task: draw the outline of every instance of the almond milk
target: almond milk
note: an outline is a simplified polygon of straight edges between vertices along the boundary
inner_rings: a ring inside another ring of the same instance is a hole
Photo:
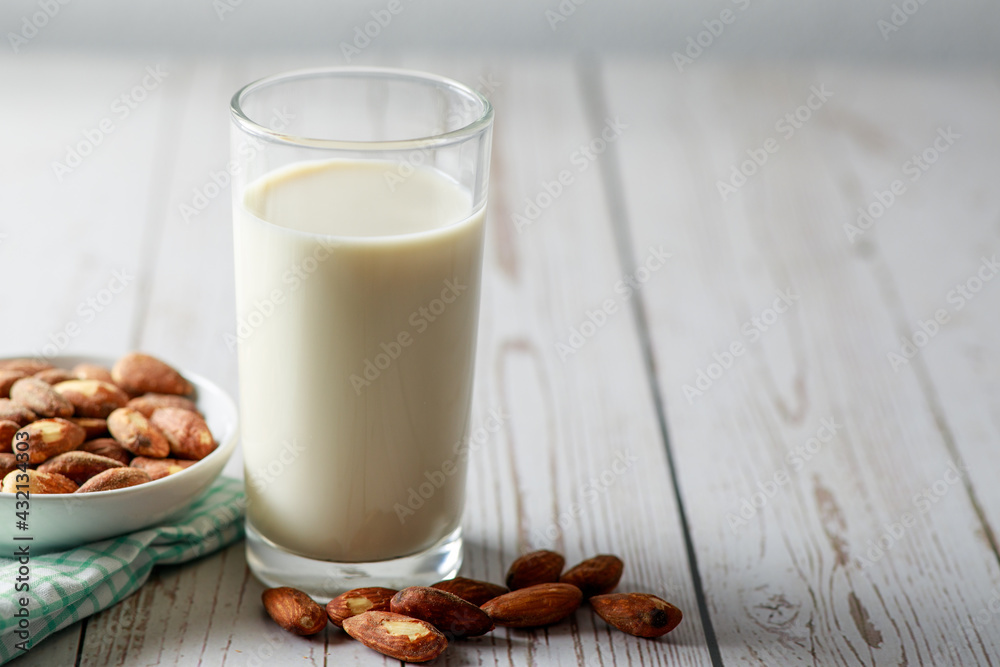
[[[327,160],[299,163],[274,171],[248,186],[234,218],[242,435],[247,477],[248,518],[263,537],[286,550],[314,559],[341,562],[369,562],[410,555],[426,549],[459,526],[463,504],[465,470],[459,465],[443,476],[467,432],[472,388],[484,222],[483,207],[473,213],[468,192],[438,172],[421,167],[401,182],[386,177],[397,165],[388,162]]]

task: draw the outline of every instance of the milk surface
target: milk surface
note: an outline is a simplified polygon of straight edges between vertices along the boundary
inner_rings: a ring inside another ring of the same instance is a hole
[[[262,535],[282,548],[311,558],[342,562],[367,562],[404,556],[425,550],[458,526],[463,506],[465,479],[464,457],[456,452],[468,429],[480,291],[484,209],[472,212],[469,193],[435,170],[420,168],[399,183],[394,162],[326,160],[294,164],[267,175],[248,186],[234,216],[241,418],[250,520]]]

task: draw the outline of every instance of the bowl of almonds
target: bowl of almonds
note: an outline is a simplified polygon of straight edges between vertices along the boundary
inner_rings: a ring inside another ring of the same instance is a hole
[[[33,554],[56,551],[154,526],[181,514],[216,480],[236,446],[238,414],[232,399],[215,384],[195,374],[180,371],[150,355],[134,352],[117,359],[91,356],[61,356],[48,359],[20,358],[0,359],[0,541],[29,538]]]

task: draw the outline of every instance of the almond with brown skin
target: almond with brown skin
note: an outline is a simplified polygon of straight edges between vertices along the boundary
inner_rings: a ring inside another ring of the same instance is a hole
[[[195,403],[191,400],[182,396],[174,395],[149,393],[132,399],[128,402],[128,406],[141,412],[148,417],[152,416],[153,412],[160,408],[175,408],[188,410],[197,414],[203,416],[197,409]]]
[[[31,376],[50,385],[54,385],[60,382],[76,379],[72,372],[61,368],[51,368],[39,372]]]
[[[182,471],[196,463],[196,461],[167,458],[160,459],[136,456],[127,464],[132,467],[144,470],[149,474],[152,480],[157,480]]]
[[[82,484],[91,478],[108,469],[124,467],[122,463],[113,459],[88,452],[76,451],[70,451],[54,457],[39,465],[37,469],[42,472],[58,473],[78,484]]]
[[[358,615],[367,611],[390,611],[390,601],[397,591],[393,589],[378,587],[365,587],[347,591],[333,598],[326,606],[326,612],[331,622],[338,627],[342,627],[343,621],[348,618]]]
[[[599,555],[581,562],[568,570],[560,577],[560,582],[574,585],[581,589],[585,599],[598,595],[609,593],[617,586],[622,576],[624,564],[621,559],[613,555]]]
[[[117,385],[132,395],[151,393],[186,395],[192,393],[192,386],[179,372],[164,362],[152,356],[140,353],[130,353],[119,359],[112,369],[112,378]]]
[[[16,457],[13,453],[0,453],[0,480],[10,472],[16,469],[18,465]]]
[[[55,418],[34,421],[21,429],[15,435],[15,441],[19,445],[23,442],[27,442],[27,450],[29,458],[29,464],[33,465],[41,463],[60,454],[76,449],[84,442],[85,432],[83,428],[65,419]],[[16,445],[14,449],[15,453],[20,450]]]
[[[448,637],[462,638],[482,635],[494,629],[494,623],[488,614],[478,607],[453,594],[436,588],[415,586],[402,589],[391,599],[390,611],[429,622]]]
[[[73,415],[73,406],[68,400],[53,390],[51,386],[44,382],[32,377],[28,377],[15,381],[10,390],[10,399],[28,408],[41,417],[69,417]]]
[[[590,605],[599,616],[617,629],[635,636],[650,638],[659,637],[673,630],[681,622],[683,614],[680,609],[656,596],[642,593],[623,593],[594,596],[590,600]]]
[[[0,452],[13,452],[12,444],[14,436],[21,427],[18,423],[7,420],[0,420]]]
[[[133,456],[116,441],[112,438],[99,438],[84,442],[77,450],[84,451],[111,458],[125,465],[129,465]]]
[[[129,397],[126,393],[115,385],[98,380],[81,380],[76,379],[56,383],[52,388],[72,404],[74,409],[74,415],[78,417],[106,419],[108,415],[116,409],[123,407],[128,403]]]
[[[155,411],[150,419],[150,423],[164,434],[169,444],[170,452],[174,457],[188,459],[198,460],[202,459],[216,449],[217,445],[205,421],[197,414],[188,410],[176,408],[160,408]]]
[[[40,418],[33,411],[26,407],[7,398],[0,398],[0,420],[8,420],[24,426]]]
[[[86,439],[89,440],[99,438],[108,435],[107,423],[105,419],[99,418],[74,417],[69,420],[84,428],[86,433]]]
[[[482,605],[482,609],[492,618],[496,625],[518,628],[538,627],[553,624],[569,616],[579,607],[582,601],[582,592],[576,586],[560,583],[545,583],[522,588],[497,597]]]
[[[451,593],[474,605],[479,606],[498,596],[509,592],[506,587],[483,581],[462,577],[455,578],[435,583],[432,587]]]
[[[81,363],[74,367],[72,371],[75,377],[79,379],[92,379],[110,383],[114,383],[109,369],[99,365],[86,363]]]
[[[558,582],[565,563],[565,558],[559,553],[547,550],[539,550],[522,555],[510,565],[506,579],[507,587],[512,591],[537,584]]]
[[[76,493],[86,493],[112,490],[129,487],[149,482],[151,478],[144,470],[128,467],[117,467],[108,469],[92,477],[79,487]]]
[[[327,623],[327,617],[323,608],[305,593],[297,589],[288,587],[266,589],[262,594],[262,601],[266,611],[277,624],[284,629],[295,634],[304,636],[316,634],[325,628]]]
[[[349,635],[368,647],[392,658],[406,662],[419,663],[432,660],[444,652],[448,645],[447,638],[432,625],[424,621],[396,613],[383,611],[369,611],[343,620],[343,628]]]
[[[115,410],[108,416],[107,421],[108,428],[113,438],[124,448],[135,455],[156,458],[166,458],[170,453],[170,445],[162,433],[152,425],[146,417],[137,411],[126,407]]]
[[[8,370],[0,370],[0,398],[9,398],[10,387],[19,379],[30,376],[28,374],[22,371]]]
[[[27,376],[33,375],[41,371],[55,367],[50,363],[35,359],[21,358],[16,359],[0,360],[0,371],[5,370],[10,370],[22,372]]]
[[[59,474],[42,472],[30,468],[25,471],[15,470],[4,476],[0,491],[6,493],[15,493],[19,491],[26,491],[30,494],[53,494],[74,493],[77,489],[77,484]],[[27,488],[22,487],[26,484]]]

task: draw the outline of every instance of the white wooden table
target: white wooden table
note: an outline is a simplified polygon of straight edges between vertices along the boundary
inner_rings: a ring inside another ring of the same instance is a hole
[[[544,546],[564,551],[571,563],[600,552],[618,553],[627,563],[621,589],[655,592],[685,610],[685,620],[673,634],[651,642],[612,631],[584,607],[571,622],[535,632],[502,630],[452,647],[439,662],[450,665],[1000,665],[1000,483],[1000,280],[994,280],[1000,248],[1000,95],[997,71],[696,63],[680,73],[669,58],[539,59],[378,58],[364,62],[430,69],[486,87],[497,113],[474,426],[498,410],[505,421],[471,456],[465,575],[498,581],[519,551]],[[226,338],[235,331],[228,188],[214,185],[228,158],[228,98],[242,82],[291,67],[331,62],[331,55],[247,61],[124,59],[31,55],[0,57],[0,191],[5,212],[0,221],[0,355],[50,350],[115,354],[139,347],[236,389],[236,358]],[[239,544],[191,565],[158,569],[143,590],[117,606],[57,634],[14,665],[391,665],[333,628],[311,639],[287,635],[268,622]],[[113,130],[72,167],[66,152],[94,135],[105,117]],[[128,283],[115,295],[108,288],[116,273]],[[573,181],[555,191],[563,170]],[[227,473],[241,474],[238,453]],[[858,227],[859,207],[872,212]]]

